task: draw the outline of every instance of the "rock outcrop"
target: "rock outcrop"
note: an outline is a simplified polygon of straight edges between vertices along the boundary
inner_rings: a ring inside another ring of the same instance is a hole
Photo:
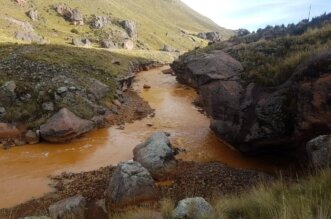
[[[40,134],[43,139],[47,141],[56,143],[69,141],[93,129],[94,129],[94,123],[91,121],[82,119],[78,117],[67,109],[63,108],[57,113],[48,120],[46,124],[42,125],[40,128]]]
[[[106,16],[95,16],[97,17],[93,18],[91,25],[93,28],[97,29],[101,29],[105,27],[106,26],[111,23],[110,19]]]
[[[122,162],[118,164],[111,178],[107,189],[105,193],[106,195],[106,205],[108,209],[112,209],[115,207],[122,207],[133,204],[140,203],[146,201],[152,201],[157,200],[157,194],[153,179],[147,170],[137,162],[131,161],[126,162]]]
[[[310,160],[315,168],[326,168],[331,167],[331,135],[323,135],[325,136],[320,136],[312,140],[307,143],[307,150]]]
[[[211,42],[218,42],[222,40],[222,37],[220,33],[218,32],[202,32],[198,34],[197,33],[197,37],[201,38],[202,39],[207,40]]]
[[[35,9],[30,9],[27,13],[28,17],[33,21],[34,21],[38,20],[39,16],[38,15],[38,11]]]
[[[62,200],[52,205],[48,208],[49,213],[51,218],[62,219],[68,219],[66,218],[75,219],[85,219],[85,212],[86,202],[85,198],[80,195],[79,195],[63,200]]]
[[[134,155],[134,160],[138,162],[149,171],[153,178],[159,180],[165,178],[171,171],[176,165],[175,155],[175,151],[172,147],[167,133],[162,132],[158,132],[149,137],[147,141],[135,147],[133,151]]]
[[[265,87],[252,83],[246,86],[247,82],[243,80],[244,73],[243,68],[239,62],[219,49],[210,52],[183,56],[177,61],[173,63],[172,67],[176,74],[179,82],[187,84],[198,89],[205,110],[211,117],[211,129],[220,137],[228,142],[240,151],[248,153],[262,153],[276,151],[284,151],[303,148],[307,141],[317,136],[330,133],[331,111],[330,97],[331,89],[331,71],[329,67],[331,63],[331,51],[313,57],[298,66],[289,79],[283,84],[277,87]]]
[[[122,26],[125,30],[130,38],[135,39],[137,38],[137,33],[138,35],[136,25],[137,24],[133,21],[127,20],[123,20],[125,21],[122,21]]]
[[[91,47],[91,41],[89,39],[82,37],[77,37],[79,38],[75,38],[72,40],[72,44],[76,46],[85,47]]]
[[[173,210],[172,214],[173,218],[178,219],[184,219],[188,218],[192,219],[207,218],[211,218],[213,213],[213,209],[211,205],[204,199],[200,197],[195,197],[197,198],[189,198],[179,201],[177,207]]]

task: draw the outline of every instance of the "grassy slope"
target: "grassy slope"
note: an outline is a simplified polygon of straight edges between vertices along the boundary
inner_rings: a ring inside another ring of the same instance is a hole
[[[194,33],[204,31],[220,31],[228,38],[233,32],[220,27],[207,18],[200,15],[178,0],[173,1],[165,0],[96,0],[92,1],[88,0],[82,0],[78,1],[74,0],[51,0],[47,1],[41,0],[30,0],[28,5],[21,7],[12,1],[3,1],[0,10],[1,15],[7,16],[32,23],[38,33],[46,38],[50,43],[64,43],[76,35],[70,32],[75,27],[71,25],[58,15],[51,9],[51,5],[57,4],[63,2],[73,8],[78,7],[87,19],[92,15],[109,15],[115,19],[129,19],[137,22],[139,36],[139,40],[145,43],[152,49],[159,49],[165,44],[169,45],[181,50],[187,50],[204,43],[204,41],[198,40],[194,43],[188,36],[181,36],[180,29]],[[10,36],[13,36],[16,28],[0,17],[0,42],[16,41]],[[24,14],[31,8],[36,8],[41,16],[39,21],[33,22]],[[87,24],[81,27],[77,27],[80,33],[88,35],[91,31]]]
[[[42,111],[42,102],[50,101],[54,102],[54,91],[59,87],[67,85],[64,78],[62,82],[55,83],[50,80],[46,73],[39,80],[37,75],[41,72],[46,72],[50,69],[56,69],[57,72],[51,77],[54,78],[63,75],[68,79],[75,81],[74,86],[84,89],[88,89],[89,83],[89,79],[97,79],[110,87],[109,94],[97,104],[108,106],[113,99],[116,89],[116,78],[120,78],[129,72],[130,62],[138,62],[142,63],[150,61],[156,61],[165,63],[169,63],[173,58],[170,53],[156,51],[148,53],[137,51],[132,51],[126,54],[122,50],[110,52],[106,50],[79,48],[69,46],[57,45],[24,45],[4,44],[0,46],[0,64],[1,68],[0,77],[0,86],[7,81],[15,81],[17,85],[16,91],[18,94],[23,93],[29,93],[31,96],[31,100],[27,102],[18,101],[9,105],[0,105],[6,108],[7,113],[0,121],[11,122],[19,121],[25,123],[31,128],[35,128],[44,122],[51,115]],[[60,102],[55,104],[56,111],[62,107],[67,107],[78,116],[88,119],[92,117],[95,113],[83,97],[77,95],[76,102]],[[115,60],[120,61],[121,65],[111,64]],[[37,84],[42,84],[41,88]]]
[[[241,43],[235,46],[231,45],[227,42],[223,42],[199,49],[191,51],[183,55],[183,56],[208,52],[214,50],[224,50],[242,63],[246,73],[244,80],[248,83],[252,81],[256,83],[268,86],[274,86],[279,85],[288,79],[299,64],[311,56],[311,55],[331,49],[331,24],[326,24],[320,28],[308,29],[304,34],[296,36],[284,36],[269,40],[262,39],[256,42],[248,43]]]

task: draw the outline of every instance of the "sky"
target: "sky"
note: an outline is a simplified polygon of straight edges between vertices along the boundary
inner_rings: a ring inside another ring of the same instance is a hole
[[[257,30],[259,28],[263,28],[268,25],[275,25],[295,23],[308,18],[310,4],[311,6],[311,16],[314,17],[322,14],[325,12],[331,12],[331,0],[181,0],[185,3],[198,12],[208,17],[221,26],[231,29],[245,28],[251,31]]]

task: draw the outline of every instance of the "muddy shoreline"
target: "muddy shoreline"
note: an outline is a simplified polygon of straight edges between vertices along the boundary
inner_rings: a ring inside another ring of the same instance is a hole
[[[238,169],[232,168],[218,162],[213,162],[203,163],[179,161],[173,173],[168,176],[167,180],[156,183],[159,194],[159,200],[166,199],[170,199],[178,201],[186,197],[192,197],[201,196],[211,201],[224,195],[239,194],[261,183],[271,183],[275,178],[266,174],[255,171]],[[62,173],[61,175],[51,177],[53,186],[57,191],[46,195],[38,199],[34,199],[27,202],[8,209],[4,209],[0,210],[0,218],[16,218],[25,217],[33,215],[47,215],[47,210],[48,206],[60,200],[74,196],[79,194],[85,196],[88,202],[87,206],[91,206],[97,201],[104,198],[104,193],[114,169],[111,165],[93,171],[78,173]],[[158,203],[149,203],[157,210]],[[88,207],[87,211],[92,209]]]

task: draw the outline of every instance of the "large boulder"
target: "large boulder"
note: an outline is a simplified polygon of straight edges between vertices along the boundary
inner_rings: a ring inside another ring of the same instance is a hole
[[[84,25],[84,22],[83,17],[79,9],[75,8],[77,9],[73,9],[72,12],[71,18],[70,18],[74,25]]]
[[[138,162],[144,167],[148,170],[154,179],[161,179],[166,178],[168,173],[170,173],[172,169],[176,166],[175,153],[174,149],[172,147],[167,133],[162,132],[158,132],[149,137],[147,141],[135,147],[133,151],[134,155],[134,161]]]
[[[213,51],[209,53],[203,53],[195,55],[184,56],[179,60],[174,62],[171,66],[176,73],[177,80],[181,83],[186,84],[195,88],[199,88],[201,86],[210,82],[218,80],[227,81],[238,81],[241,74],[243,70],[241,63],[236,60],[229,55],[222,51]]]
[[[38,11],[35,9],[30,9],[27,13],[27,14],[30,19],[34,21],[38,20],[39,16],[38,15]]]
[[[207,218],[211,218],[213,213],[213,209],[211,205],[204,199],[200,197],[195,197],[197,198],[188,198],[180,201],[175,209],[173,210],[172,215],[174,219],[194,219]]]
[[[61,142],[65,142],[73,139],[93,129],[95,124],[91,121],[82,119],[78,117],[73,113],[67,109],[63,108],[49,119],[46,124],[42,125],[40,128],[40,134],[43,139],[47,141],[56,143]]]
[[[91,79],[89,84],[88,85],[88,90],[99,100],[103,98],[107,95],[110,90],[109,86],[108,86],[100,81],[95,79]]]
[[[117,46],[112,40],[108,39],[104,39],[100,41],[100,44],[102,48],[109,48],[107,49],[113,48],[117,48]]]
[[[121,22],[122,26],[125,30],[130,38],[135,39],[137,38],[137,30],[136,25],[134,21],[126,20],[125,20]]]
[[[200,32],[202,33],[198,33],[197,36],[198,37],[202,39],[207,40],[213,42],[217,42],[222,40],[222,35],[218,32]]]
[[[76,46],[85,47],[91,47],[91,41],[87,38],[81,37],[76,38],[72,39],[72,44]]]
[[[135,204],[146,201],[153,201],[157,199],[157,194],[155,185],[153,180],[150,174],[142,165],[137,162],[131,161],[126,162],[122,162],[118,164],[111,178],[107,189],[105,193],[106,195],[106,205],[109,210],[115,207],[123,207],[128,205]]]
[[[219,137],[225,140],[238,150],[247,153],[258,153],[281,152],[298,149],[304,149],[307,141],[317,136],[331,133],[331,111],[330,97],[331,89],[331,51],[317,55],[300,64],[289,79],[283,84],[277,87],[265,87],[253,83],[245,85],[243,68],[239,62],[220,50],[215,50],[210,52],[185,55],[173,63],[172,67],[176,74],[179,82],[189,85],[198,89],[204,108],[211,118],[211,128]]]
[[[101,29],[112,22],[110,20],[107,16],[96,16],[92,21],[91,25],[92,27],[97,29]]]
[[[324,135],[316,138],[312,140],[307,143],[307,150],[310,160],[312,163],[316,168],[326,168],[331,167],[331,135]]]
[[[63,200],[60,201],[50,206],[49,206],[48,210],[51,218],[56,219],[69,219],[67,218],[74,219],[85,219],[85,214],[86,200],[83,196],[79,195],[77,196],[71,197],[67,199]]]
[[[123,44],[123,48],[127,50],[131,50],[134,49],[135,45],[134,41],[130,39],[125,39],[127,40],[124,40]]]

